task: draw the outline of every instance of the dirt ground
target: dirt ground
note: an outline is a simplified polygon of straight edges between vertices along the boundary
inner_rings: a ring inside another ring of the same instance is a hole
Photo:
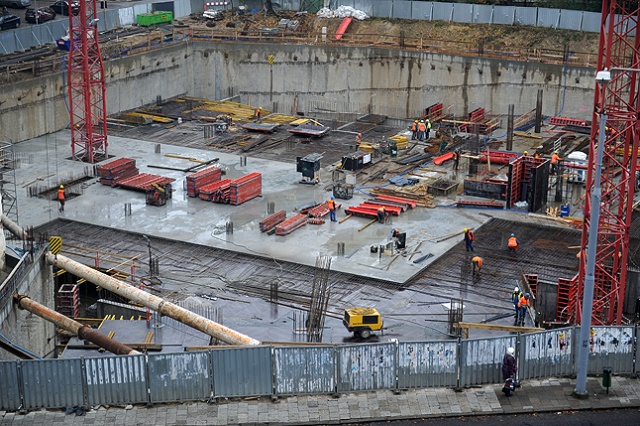
[[[449,42],[454,42],[460,45],[466,45],[473,49],[499,51],[509,51],[527,49],[540,49],[563,52],[569,51],[592,55],[597,53],[599,35],[595,33],[520,26],[450,23],[440,21],[422,21],[376,18],[372,18],[362,21],[354,20],[346,34],[356,40],[397,40],[403,35],[408,44],[440,42],[442,46]],[[233,11],[226,11],[223,20],[214,22],[196,15],[180,20],[185,24],[195,28],[206,28],[215,32],[228,30],[230,26],[251,33],[260,29],[277,28],[281,19],[297,20],[300,24],[296,30],[279,30],[292,35],[300,36],[306,34],[320,34],[322,27],[326,27],[329,36],[335,33],[342,20],[341,18],[320,18],[313,14],[298,14],[294,11],[277,11],[277,16],[265,16],[261,12],[237,17]]]

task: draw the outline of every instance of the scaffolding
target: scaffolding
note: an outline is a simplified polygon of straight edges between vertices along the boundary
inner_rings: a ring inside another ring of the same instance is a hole
[[[2,213],[17,224],[19,224],[17,197],[16,174],[15,175],[16,161],[13,143],[4,142],[0,141],[0,189],[2,196]]]

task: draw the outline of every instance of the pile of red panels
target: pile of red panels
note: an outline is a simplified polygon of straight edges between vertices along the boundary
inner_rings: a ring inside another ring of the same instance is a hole
[[[115,184],[120,187],[125,189],[138,190],[145,192],[153,187],[153,183],[162,186],[175,181],[175,179],[151,174],[142,173],[126,178],[117,180]]]
[[[286,235],[301,227],[306,225],[307,221],[307,214],[297,214],[275,226],[276,227],[276,235]]]
[[[370,217],[372,218],[377,217],[377,212],[379,207],[384,206],[380,204],[375,204],[375,202],[369,202],[365,203],[361,203],[359,206],[350,207],[344,211],[348,214],[356,216]],[[396,206],[384,205],[385,211],[388,216],[390,214],[398,217],[403,210],[402,206]]]
[[[230,185],[230,195],[229,202],[233,205],[238,205],[262,195],[262,180],[260,172],[252,172],[242,177],[232,181]]]
[[[221,180],[221,171],[219,167],[210,167],[191,174],[186,177],[187,183],[187,193],[189,197],[198,197],[199,195],[200,189],[210,184],[218,182]]]
[[[286,219],[286,210],[282,210],[268,216],[259,222],[260,230],[264,232],[273,228],[278,224],[282,222]]]
[[[308,211],[308,214],[313,217],[323,217],[329,213],[328,201],[323,203],[313,208]]]
[[[229,201],[230,185],[232,181],[229,179],[226,179],[207,185],[201,188],[199,192],[199,197],[204,200],[209,201],[220,203],[228,203]]]
[[[115,186],[117,180],[137,175],[139,171],[136,167],[136,162],[134,159],[126,158],[119,158],[97,167],[97,171],[100,183],[111,186]]]

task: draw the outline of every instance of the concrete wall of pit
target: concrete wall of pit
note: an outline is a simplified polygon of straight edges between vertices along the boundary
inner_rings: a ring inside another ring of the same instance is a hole
[[[585,67],[565,67],[559,65],[446,55],[434,53],[363,47],[310,46],[196,42],[178,44],[144,53],[104,62],[107,87],[107,109],[109,115],[155,103],[158,98],[166,99],[181,95],[217,99],[238,96],[237,101],[291,115],[297,96],[297,111],[312,115],[315,106],[322,102],[323,109],[333,109],[337,112],[368,112],[400,118],[413,118],[429,105],[440,102],[452,113],[460,116],[480,107],[496,115],[506,114],[509,104],[515,104],[515,114],[520,115],[535,108],[537,89],[544,89],[543,114],[591,119],[594,68]],[[3,87],[3,101],[0,105],[0,140],[18,142],[66,128],[69,122],[66,74],[60,72],[28,79]]]

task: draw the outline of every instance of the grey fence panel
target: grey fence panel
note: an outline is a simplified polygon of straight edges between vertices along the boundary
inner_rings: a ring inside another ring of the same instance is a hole
[[[379,0],[372,3],[372,12],[369,16],[373,16],[385,18],[389,18],[394,17],[393,15],[395,8],[394,2],[389,0]]]
[[[128,404],[148,402],[145,355],[129,355],[127,356],[112,356],[101,358],[84,358],[85,363],[88,400],[89,405],[108,404]]]
[[[392,343],[384,343],[380,344],[341,346],[337,348],[338,358],[338,392],[388,389],[396,388],[395,378],[396,374],[396,345]]]
[[[136,11],[132,8],[122,8],[117,10],[118,14],[118,20],[121,26],[127,26],[136,23]],[[139,12],[142,13],[144,12]]]
[[[502,361],[508,347],[516,347],[516,336],[478,340],[466,340],[462,341],[460,352],[461,352],[460,385],[463,386],[494,383],[498,383],[502,380],[501,371]]]
[[[514,22],[515,10],[515,6],[506,6],[502,7],[494,7],[493,14],[493,24],[499,24],[512,25]]]
[[[212,350],[212,356],[214,391],[214,397],[256,396],[272,394],[272,376],[271,347],[261,346],[262,347],[220,349]]]
[[[453,11],[453,17],[452,19],[454,22],[469,23],[473,22],[473,15],[474,17],[473,10],[474,8],[472,4],[456,4]]]
[[[419,20],[432,20],[432,16],[433,2],[417,2],[413,1],[412,4],[412,19]]]
[[[18,49],[23,50],[35,46],[39,45],[34,38],[30,28],[24,27],[13,31],[16,42]]]
[[[440,20],[450,22],[452,18],[454,9],[456,5],[452,3],[444,3],[434,2],[432,10],[432,16],[431,20]]]
[[[204,12],[204,5],[205,1],[201,0],[190,0],[190,8],[192,13],[200,13]]]
[[[174,19],[183,17],[188,16],[191,14],[191,7],[190,0],[174,0]]]
[[[457,341],[438,341],[436,342],[416,342],[398,343],[398,387],[402,389],[409,388],[447,386],[453,386],[457,385],[458,359]]]
[[[82,359],[51,359],[49,360],[37,360],[21,361],[20,365],[25,409],[44,408],[54,408],[80,406],[85,406],[83,395]]]
[[[536,26],[536,9],[528,7],[515,7],[515,15],[514,24],[516,23],[520,25],[531,26]]]
[[[393,17],[401,19],[412,19],[412,9],[414,2],[410,1],[396,0],[393,3]]]
[[[519,352],[518,379],[527,379],[549,377],[558,377],[570,375],[574,372],[574,358],[573,354],[574,328],[565,328],[522,335],[520,339]]]
[[[5,411],[11,411],[19,409],[21,404],[20,397],[20,385],[18,379],[18,361],[4,361],[0,363],[0,410]]]
[[[560,9],[555,9],[539,8],[538,10],[536,26],[540,27],[557,28],[559,20],[560,14]]]
[[[378,1],[374,2],[367,0],[353,0],[353,2],[347,0],[340,3],[346,6],[350,6],[365,13],[370,16],[378,16],[374,12],[375,3]],[[388,8],[385,12],[388,14]],[[383,15],[386,16],[388,15]]]
[[[559,28],[563,29],[574,30],[580,30],[582,26],[582,18],[584,12],[575,10],[561,10],[560,15]]]
[[[189,352],[185,353],[177,353],[149,355],[148,359],[150,399],[152,403],[197,400],[207,399],[211,397],[212,390],[211,357],[209,352]]]
[[[582,28],[581,29],[582,31],[593,32],[600,32],[601,17],[601,13],[591,12],[583,12]]]
[[[314,394],[331,393],[335,391],[335,350],[333,346],[327,347],[280,347],[274,348],[275,392],[279,395]]]
[[[3,54],[11,53],[18,50],[17,44],[12,32],[8,31],[2,31],[0,34],[0,52]]]
[[[633,373],[634,337],[634,327],[592,327],[588,368],[588,374],[598,374],[602,372],[603,367],[611,367],[614,373]]]
[[[474,5],[473,10],[473,23],[484,24],[488,24],[492,23],[493,15],[493,6],[487,5]]]

